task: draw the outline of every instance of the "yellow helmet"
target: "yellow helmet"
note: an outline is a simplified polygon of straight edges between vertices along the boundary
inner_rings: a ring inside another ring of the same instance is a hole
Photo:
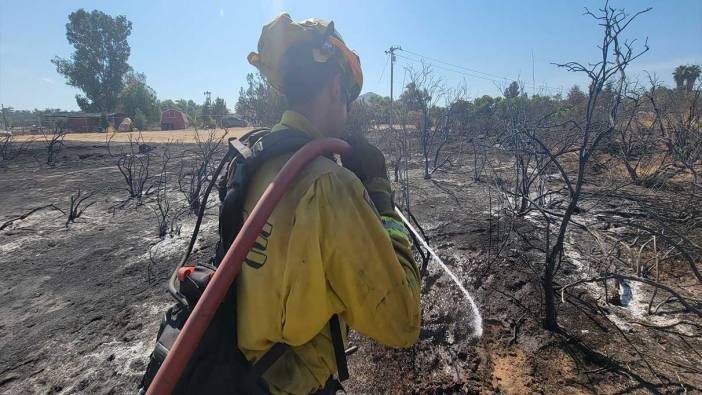
[[[284,56],[290,47],[301,45],[308,46],[312,49],[310,61],[321,63],[333,61],[339,65],[342,71],[342,81],[348,97],[349,103],[357,98],[362,88],[363,80],[359,56],[347,47],[339,33],[335,30],[333,21],[328,23],[315,17],[298,23],[293,22],[289,14],[283,13],[263,27],[258,44],[258,53],[252,52],[247,57],[249,63],[257,68],[267,79],[271,85],[281,93],[285,93],[282,65]]]

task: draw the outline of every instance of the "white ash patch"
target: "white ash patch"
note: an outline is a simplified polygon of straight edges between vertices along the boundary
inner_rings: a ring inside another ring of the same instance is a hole
[[[87,358],[91,358],[98,363],[102,363],[105,361],[110,361],[116,372],[121,375],[129,375],[137,373],[132,366],[134,362],[140,360],[145,362],[148,358],[151,351],[151,345],[147,345],[144,341],[124,342],[115,340],[107,343],[103,343],[94,353],[86,355]]]
[[[11,225],[10,225],[3,230],[4,231],[22,228],[29,228],[33,229],[46,228],[48,224],[55,225],[60,223],[59,219],[63,218],[64,214],[52,208],[45,208],[35,212],[23,219],[14,220]],[[3,218],[2,223],[3,223],[17,216],[17,214]],[[30,210],[28,208],[23,214]]]
[[[129,253],[125,263],[125,268],[147,264],[153,263],[158,265],[167,264],[175,266],[177,262],[185,252],[190,240],[195,221],[193,220],[183,225],[179,235],[167,236],[144,250],[140,254],[136,251]],[[211,220],[203,219],[198,236],[192,250],[197,251],[202,247],[200,243],[205,235],[217,235],[217,221]],[[153,236],[139,235],[135,235],[133,238],[143,240],[144,238],[153,239]]]
[[[102,344],[92,353],[87,355],[88,360],[92,362],[87,366],[99,366],[108,362],[111,369],[119,375],[129,376],[142,373],[148,361],[149,356],[153,349],[156,335],[159,325],[161,316],[171,304],[170,301],[154,301],[152,302],[146,302],[135,306],[136,310],[141,312],[139,319],[143,321],[144,325],[132,341],[123,341],[116,338],[111,341]]]
[[[138,311],[143,311],[146,315],[153,316],[160,316],[174,303],[170,301],[166,302],[158,301],[160,302],[147,302],[142,304],[137,307]]]
[[[623,280],[630,289],[631,295],[631,299],[625,307],[626,311],[636,320],[650,325],[661,326],[668,326],[676,323],[680,321],[679,315],[671,316],[662,316],[654,314],[649,314],[648,308],[652,293],[651,287],[637,281],[631,281]],[[693,332],[691,328],[686,325],[678,325],[676,329],[688,335],[692,336]],[[656,301],[652,305],[652,309],[655,309]],[[662,293],[659,290],[659,295]]]
[[[30,239],[27,237],[23,237],[10,242],[3,242],[0,246],[0,253],[9,253],[19,249],[26,243],[24,242]]]

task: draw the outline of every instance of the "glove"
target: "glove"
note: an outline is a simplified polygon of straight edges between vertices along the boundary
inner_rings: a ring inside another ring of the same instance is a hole
[[[350,170],[365,184],[376,178],[381,178],[388,179],[385,160],[384,156],[380,150],[368,142],[364,137],[355,134],[347,136],[346,141],[352,146],[353,150],[351,154],[342,156],[342,162],[345,167]]]
[[[388,178],[385,158],[381,151],[376,147],[369,143],[366,139],[359,135],[350,135],[345,139],[353,148],[351,155],[343,155],[341,158],[343,166],[350,170],[359,178],[366,188],[371,199],[376,208],[381,215],[393,212],[392,191],[390,183]]]

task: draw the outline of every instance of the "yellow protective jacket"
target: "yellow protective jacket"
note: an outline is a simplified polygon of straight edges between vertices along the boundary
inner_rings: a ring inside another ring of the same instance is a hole
[[[248,255],[238,279],[238,345],[249,361],[257,361],[274,343],[283,342],[292,346],[263,376],[273,393],[307,393],[320,389],[337,370],[328,323],[333,314],[339,315],[343,333],[346,325],[388,346],[405,347],[412,345],[418,337],[420,322],[420,283],[418,270],[411,253],[411,242],[405,228],[391,210],[377,214],[362,183],[353,173],[327,158],[319,157],[306,167],[283,197],[260,234],[257,244]],[[291,155],[282,155],[264,163],[251,180],[245,204],[245,214],[251,211],[265,189]],[[289,128],[301,130],[316,138],[321,137],[300,114],[288,110],[273,131]],[[377,178],[368,187],[390,192],[389,182]]]

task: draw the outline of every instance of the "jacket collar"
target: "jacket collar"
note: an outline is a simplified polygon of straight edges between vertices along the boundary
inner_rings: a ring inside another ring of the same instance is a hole
[[[272,128],[272,131],[282,130],[287,128],[299,130],[307,134],[313,138],[319,138],[323,137],[321,133],[313,127],[307,118],[303,115],[295,111],[287,110],[283,114],[280,122]]]

